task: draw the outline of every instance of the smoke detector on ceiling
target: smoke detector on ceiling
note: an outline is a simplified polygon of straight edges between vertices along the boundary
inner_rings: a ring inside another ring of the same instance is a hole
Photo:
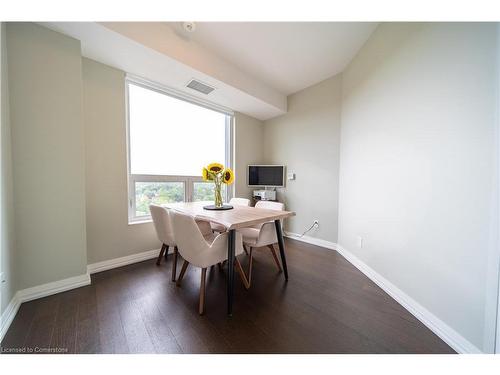
[[[183,29],[187,32],[191,33],[195,31],[196,29],[196,24],[193,22],[183,22],[182,25]]]
[[[207,95],[213,91],[215,90],[215,88],[199,81],[195,79],[191,79],[187,84],[186,87]]]

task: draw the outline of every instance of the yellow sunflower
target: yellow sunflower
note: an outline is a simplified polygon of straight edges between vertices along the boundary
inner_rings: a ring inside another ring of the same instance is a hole
[[[224,170],[224,166],[222,164],[218,163],[212,163],[207,166],[207,168],[208,170],[214,173],[218,173]]]
[[[213,180],[213,179],[210,173],[207,168],[204,167],[202,170],[202,177],[204,181],[209,181]]]
[[[228,185],[232,184],[234,181],[234,173],[230,168],[226,168],[224,171],[223,176],[223,182]]]

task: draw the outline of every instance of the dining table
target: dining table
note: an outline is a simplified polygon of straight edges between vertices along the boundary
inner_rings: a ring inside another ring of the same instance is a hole
[[[191,215],[194,219],[207,221],[219,224],[225,227],[228,233],[227,262],[228,266],[227,279],[227,314],[231,317],[233,309],[234,281],[235,241],[235,231],[239,229],[265,223],[274,221],[277,238],[285,281],[288,281],[288,275],[282,226],[282,220],[296,215],[294,211],[286,211],[274,210],[245,206],[234,205],[232,209],[220,210],[208,210],[203,207],[214,203],[212,202],[178,202],[163,204],[163,206],[172,209]]]

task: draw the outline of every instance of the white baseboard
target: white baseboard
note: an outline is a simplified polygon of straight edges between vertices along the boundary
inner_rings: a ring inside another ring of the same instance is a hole
[[[333,250],[337,250],[337,245],[336,243],[317,238],[309,236],[302,236],[302,237],[298,234],[290,232],[285,232],[283,237],[286,237],[307,243]]]
[[[117,258],[103,261],[87,265],[87,272],[90,274],[96,273],[119,267],[155,258],[158,256],[160,249],[154,249],[152,250]]]
[[[425,325],[458,353],[463,353],[474,354],[483,353],[482,351],[445,323],[389,281],[379,274],[350,252],[337,244],[337,251],[348,261],[364,274]]]
[[[0,330],[0,342],[2,341],[12,322],[19,309],[21,303],[18,297],[18,293],[16,293],[10,302],[5,310],[1,315]]]
[[[33,287],[21,290],[16,293],[21,303],[55,294],[80,287],[90,285],[91,281],[89,273],[53,282],[48,283]]]
[[[21,304],[21,303],[44,297],[80,287],[88,285],[91,283],[90,275],[87,273],[85,274],[53,282],[48,283],[33,287],[17,291],[4,312],[1,317],[0,340],[1,341],[11,324]]]

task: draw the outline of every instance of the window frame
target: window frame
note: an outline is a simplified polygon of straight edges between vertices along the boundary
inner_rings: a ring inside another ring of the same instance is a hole
[[[135,185],[136,182],[180,182],[184,183],[184,194],[185,202],[191,202],[193,198],[193,190],[195,182],[203,182],[202,176],[196,176],[156,175],[151,175],[131,174],[130,129],[130,113],[129,90],[129,84],[133,84],[149,90],[197,105],[226,115],[225,126],[225,165],[233,170],[233,159],[234,161],[233,148],[234,112],[227,108],[165,86],[133,75],[127,74],[124,81],[125,89],[126,131],[127,170],[128,212],[128,224],[134,224],[152,221],[151,215],[136,216]],[[224,199],[228,200],[233,195],[234,189],[234,184],[226,186]]]

